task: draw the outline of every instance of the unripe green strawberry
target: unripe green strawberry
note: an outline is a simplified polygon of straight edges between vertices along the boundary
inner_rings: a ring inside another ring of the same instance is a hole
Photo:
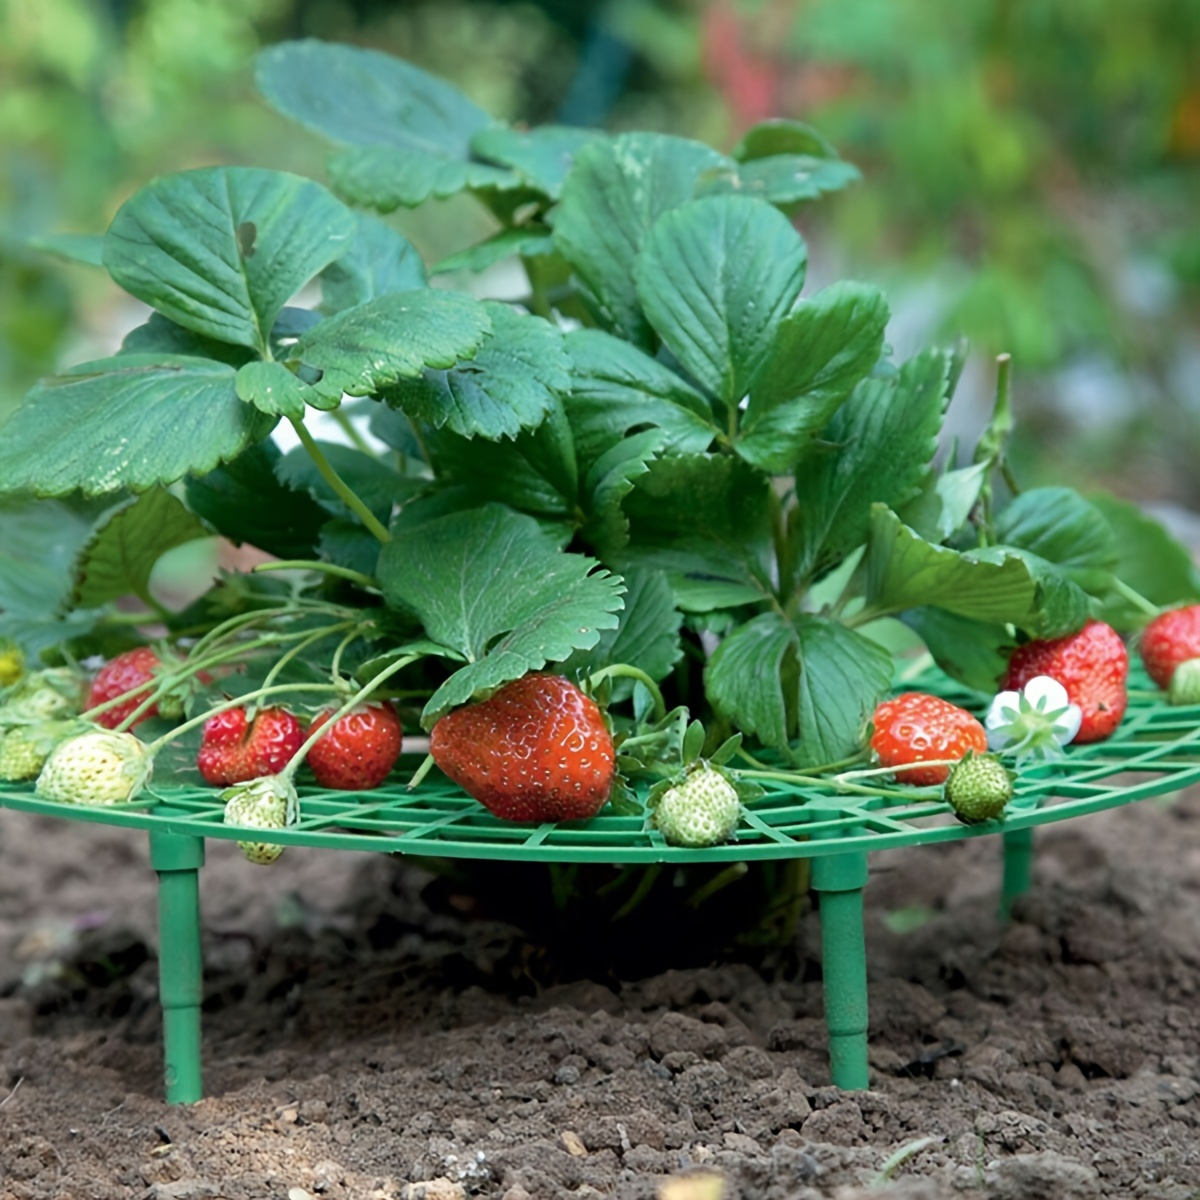
[[[132,734],[105,730],[95,730],[60,742],[50,754],[37,780],[36,793],[42,798],[59,802],[89,805],[113,805],[133,800],[149,780],[153,761],[145,745]]]
[[[36,778],[56,745],[78,729],[82,723],[70,721],[54,721],[15,727],[6,734],[0,732],[0,781],[13,782],[31,780]]]
[[[221,797],[225,802],[224,825],[254,829],[285,829],[289,823],[289,817],[298,808],[298,797],[290,780],[278,775],[269,775],[234,785],[221,793]],[[238,847],[249,861],[261,865],[267,865],[280,858],[284,848],[277,844],[238,840]]]
[[[26,676],[6,696],[4,704],[0,711],[0,725],[15,725],[63,719],[77,715],[81,710],[83,687],[81,679],[68,669],[60,668],[35,672]]]
[[[944,796],[961,822],[971,824],[998,819],[1013,796],[1013,776],[995,754],[968,756],[951,768],[944,790]]]
[[[734,786],[723,773],[702,760],[691,768],[683,780],[666,790],[659,799],[654,815],[655,824],[670,845],[692,848],[706,847],[728,842],[737,828],[740,812],[740,799]]]

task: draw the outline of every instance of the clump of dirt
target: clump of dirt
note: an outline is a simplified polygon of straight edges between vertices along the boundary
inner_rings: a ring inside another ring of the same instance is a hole
[[[455,897],[417,866],[385,857],[290,850],[270,871],[245,865],[231,845],[214,843],[202,878],[207,968],[205,1014],[206,1100],[183,1108],[162,1102],[154,886],[141,834],[0,812],[0,1197],[183,1200],[277,1196],[295,1200],[609,1197],[709,1200],[715,1175],[725,1200],[844,1200],[884,1194],[916,1200],[976,1195],[1005,1200],[1109,1196],[1188,1200],[1200,1186],[1200,795],[1186,794],[1170,804],[1146,803],[1040,831],[1035,887],[1004,926],[995,918],[999,839],[877,854],[868,893],[872,1090],[848,1095],[830,1086],[821,1006],[818,914],[806,914],[787,953],[685,966],[633,979],[581,954],[558,974],[546,942]],[[632,964],[670,961],[671,928],[631,920]]]

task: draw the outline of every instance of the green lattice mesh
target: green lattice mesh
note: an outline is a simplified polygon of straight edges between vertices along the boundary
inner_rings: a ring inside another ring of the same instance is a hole
[[[942,801],[839,795],[831,785],[795,786],[767,783],[765,796],[748,807],[735,843],[702,850],[673,849],[639,816],[601,814],[589,821],[533,826],[500,821],[435,772],[413,793],[403,782],[420,763],[417,757],[403,759],[397,782],[370,792],[348,793],[301,787],[302,812],[299,824],[266,838],[257,830],[253,838],[282,844],[395,852],[448,857],[627,863],[666,861],[730,861],[815,856],[848,850],[869,850],[960,839],[1026,828],[1172,792],[1200,781],[1200,706],[1171,708],[1158,699],[1136,694],[1117,734],[1106,742],[1070,748],[1067,760],[1023,771],[1005,820],[969,827],[959,824]],[[159,778],[139,804],[106,808],[69,807],[35,798],[32,785],[0,785],[0,807],[143,829],[165,829],[208,837],[237,838],[240,832],[223,825],[217,790],[167,779],[160,763]],[[978,712],[981,699],[938,674],[907,681],[907,689],[931,690]],[[1136,691],[1152,689],[1147,677],[1136,671],[1130,685]]]

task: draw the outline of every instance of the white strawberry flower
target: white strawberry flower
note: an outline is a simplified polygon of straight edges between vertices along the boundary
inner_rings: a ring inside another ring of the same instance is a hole
[[[1061,757],[1065,748],[1078,734],[1082,719],[1082,709],[1071,702],[1063,685],[1050,676],[1035,676],[1019,691],[1003,691],[993,699],[985,718],[989,749],[1023,758],[1046,760]]]

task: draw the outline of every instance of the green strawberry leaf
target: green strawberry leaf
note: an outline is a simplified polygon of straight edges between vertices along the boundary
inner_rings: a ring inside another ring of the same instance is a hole
[[[321,322],[289,349],[289,361],[322,372],[317,388],[326,395],[370,395],[405,378],[416,379],[428,368],[447,368],[474,354],[492,326],[485,306],[461,293],[424,289],[380,296]]]
[[[422,482],[404,477],[392,467],[369,454],[350,446],[318,441],[318,445],[332,467],[385,526],[390,519],[394,505],[403,503],[417,493],[423,486]],[[295,492],[306,493],[330,514],[346,519],[356,519],[321,474],[316,465],[303,447],[296,447],[275,464],[275,473],[280,483]]]
[[[303,419],[309,397],[319,402],[320,398],[312,389],[281,363],[273,361],[252,361],[239,368],[235,381],[236,390],[240,399],[270,416]]]
[[[770,479],[732,456],[692,454],[652,459],[624,502],[629,524],[629,542],[613,559],[618,565],[641,565],[667,572],[680,607],[694,612],[721,605],[756,601],[772,595],[768,564],[771,552],[769,509]]]
[[[119,285],[178,324],[204,336],[250,348],[265,356],[272,325],[291,295],[344,252],[355,232],[355,216],[318,184],[298,176],[250,168],[204,168],[159,178],[142,188],[119,209],[105,237],[104,264]]]
[[[321,272],[322,310],[330,314],[344,311],[381,296],[417,290],[427,285],[426,269],[418,253],[407,239],[380,219],[367,214],[359,214],[357,230],[347,250]]]
[[[1135,505],[1106,494],[1090,496],[1091,503],[1106,519],[1113,533],[1117,554],[1114,575],[1155,605],[1171,607],[1200,600],[1200,573],[1188,548],[1175,539],[1161,523]],[[1097,616],[1123,631],[1138,629],[1146,623],[1148,614],[1115,591],[1104,597],[1104,603]]]
[[[467,186],[515,186],[519,181],[512,172],[471,162],[471,137],[491,125],[491,118],[452,85],[409,64],[377,51],[308,40],[278,44],[259,53],[255,79],[266,100],[281,113],[337,144],[353,148],[330,161],[330,176],[335,186],[352,200],[388,211],[400,205],[417,205],[431,196],[447,196]]]
[[[531,518],[494,504],[437,518],[412,529],[397,530],[380,555],[378,571],[387,604],[418,617],[428,637],[468,662],[439,687],[424,709],[421,722],[427,729],[448,709],[468,701],[476,691],[493,688],[595,645],[604,630],[617,628],[623,588],[620,578],[598,568],[594,560],[560,551]]]
[[[374,577],[380,552],[380,544],[376,537],[357,520],[335,519],[326,523],[321,529],[318,546],[321,560],[357,571],[364,575]]]
[[[832,416],[879,361],[889,312],[881,292],[867,285],[847,282],[832,285],[799,305],[777,325],[765,362],[750,387],[749,399],[734,447],[745,460],[769,472],[783,472],[798,466]]]
[[[730,412],[735,412],[768,358],[780,322],[792,308],[804,283],[808,249],[788,220],[770,206],[738,195],[692,201],[664,214],[648,232],[636,265],[635,282],[645,316],[683,368]]]
[[[819,765],[841,759],[861,746],[863,729],[873,709],[892,681],[892,655],[875,643],[835,621],[803,614],[794,623],[778,612],[763,613],[733,631],[718,645],[705,672],[706,693],[713,705],[743,731],[805,765]]]
[[[873,641],[835,621],[804,614],[796,619],[800,672],[797,697],[798,746],[794,756],[802,766],[815,766],[837,761],[856,751],[862,745],[864,729],[875,707],[891,685],[894,664],[891,654]]]
[[[626,590],[618,628],[603,632],[597,644],[591,649],[576,651],[563,665],[562,672],[576,678],[585,678],[605,666],[621,663],[641,669],[654,680],[660,681],[669,674],[682,654],[680,639],[681,614],[675,609],[671,588],[662,574],[635,568],[624,575]],[[615,676],[611,681],[613,701],[622,701],[634,692],[634,680]]]
[[[485,270],[499,262],[516,255],[528,258],[554,254],[554,244],[549,229],[541,225],[525,225],[514,228],[503,229],[485,240],[449,256],[436,264],[432,271],[435,275],[459,271],[478,272]]]
[[[519,177],[505,170],[444,155],[386,145],[382,146],[355,146],[332,155],[328,163],[328,173],[335,191],[351,203],[373,208],[382,213],[390,213],[401,207],[417,207],[432,198],[439,199],[455,195],[465,189],[478,190],[488,189],[507,190],[522,186]]]
[[[655,336],[642,313],[634,284],[634,268],[647,233],[661,215],[692,199],[696,182],[704,171],[724,165],[728,160],[702,143],[651,133],[626,133],[615,138],[595,141],[580,150],[568,175],[554,217],[555,247],[572,268],[603,325],[644,349],[652,349]]]
[[[928,541],[939,543],[946,541],[965,526],[978,500],[991,466],[985,462],[928,475],[918,496],[898,512],[902,521]]]
[[[43,496],[62,495],[78,488],[88,495],[109,493],[126,487],[138,490],[179,479],[188,474],[204,474],[266,436],[275,422],[238,399],[235,370],[231,365],[186,356],[129,354],[79,365],[36,386],[5,427],[0,444],[0,492],[27,490]]]
[[[924,540],[883,504],[874,506],[866,561],[866,592],[868,607],[887,614],[930,605],[985,623],[1000,624],[1011,623],[1041,637],[1058,636],[1079,628],[1089,612],[1087,596],[1059,567],[1020,547],[996,546],[962,552]]]
[[[811,126],[799,121],[777,118],[761,122],[750,128],[742,137],[732,151],[732,158],[741,163],[784,155],[805,155],[818,158],[835,159],[839,157],[834,145]]]
[[[970,688],[989,695],[994,694],[1007,668],[1008,660],[1015,645],[1015,639],[1004,625],[974,620],[939,608],[926,606],[909,610],[901,615],[901,620],[919,636],[939,667],[950,676]]]
[[[150,576],[157,560],[170,549],[196,539],[211,536],[212,531],[171,493],[156,486],[102,516],[93,528],[92,535],[76,556],[73,570],[74,582],[68,603],[71,608],[95,608],[128,595],[135,595],[149,606],[155,605],[149,589]]]
[[[471,140],[471,149],[475,156],[493,164],[516,171],[526,183],[551,200],[556,200],[560,196],[564,182],[578,153],[587,145],[605,136],[601,131],[573,127],[548,125],[522,131],[505,125],[493,125],[474,134]]]
[[[591,464],[584,479],[581,500],[584,518],[580,533],[583,540],[606,556],[615,554],[628,543],[629,523],[622,503],[639,478],[649,471],[649,463],[663,451],[664,438],[660,430],[652,429],[622,438]]]
[[[211,359],[238,367],[254,359],[254,352],[248,348],[208,338],[173,322],[158,312],[152,312],[145,323],[134,328],[123,339],[118,354],[168,354]]]
[[[721,641],[707,664],[704,677],[707,697],[716,709],[730,719],[744,734],[756,737],[764,744],[787,752],[796,726],[797,705],[795,691],[798,674],[799,639],[794,625],[779,613],[769,612],[755,617],[737,628]]]
[[[1037,587],[1025,562],[1014,554],[1001,553],[988,555],[983,551],[960,552],[925,540],[883,504],[873,506],[866,562],[866,596],[869,607],[884,612],[897,612],[930,604],[978,621],[1023,624],[1032,615]]]
[[[1034,585],[1034,598],[1030,611],[1023,621],[1013,621],[1035,637],[1053,638],[1077,631],[1083,626],[1090,613],[1090,601],[1087,593],[1056,564],[1022,548],[1010,546],[998,546],[974,551],[975,555],[984,561],[1000,562],[1016,557],[1023,562]]]
[[[1043,487],[1024,492],[1011,501],[996,517],[994,533],[998,541],[1026,550],[1057,565],[1067,577],[1088,592],[1101,596],[1108,590],[1118,561],[1117,541],[1111,526],[1101,511],[1072,489],[1064,487]]]
[[[251,447],[232,461],[198,478],[189,478],[184,485],[188,507],[222,535],[237,544],[249,544],[282,559],[303,559],[313,557],[323,524],[328,520],[328,513],[305,492],[284,485],[276,478],[275,467],[283,454],[273,441],[265,440]]]
[[[382,52],[309,39],[276,44],[262,51],[256,59],[255,83],[269,104],[282,114],[331,141],[342,145],[391,146],[437,157],[467,158],[471,136],[491,123],[491,118],[450,83]]]
[[[861,173],[851,164],[838,159],[830,159],[801,154],[784,154],[754,159],[708,174],[702,179],[698,192],[703,195],[735,194],[760,200],[789,212],[799,205],[828,193],[841,190],[861,179]]]
[[[795,479],[800,520],[797,529],[797,558],[802,578],[825,571],[868,538],[872,505],[878,502],[898,508],[916,496],[937,446],[937,436],[946,407],[949,360],[945,353],[928,351],[908,361],[893,377],[865,379],[838,409],[822,435],[830,451],[810,457]]]
[[[468,438],[446,430],[426,430],[425,438],[439,481],[460,489],[472,507],[494,500],[544,520],[574,522],[577,514],[579,481],[571,433],[560,399],[554,396],[550,412],[540,424],[531,430],[522,430],[515,439],[493,443],[481,438]]]
[[[389,404],[438,428],[444,427],[465,437],[479,436],[491,440],[514,437],[522,429],[537,426],[554,406],[557,396],[570,388],[570,361],[562,345],[562,335],[557,328],[541,318],[522,314],[499,302],[483,302],[481,309],[490,320],[491,330],[465,360],[445,371],[426,370],[422,375],[388,389],[385,398]]]
[[[72,584],[71,566],[91,534],[92,522],[90,516],[58,501],[33,502],[20,497],[0,499],[0,528],[4,529],[0,543],[0,612],[13,617],[39,618],[60,611],[70,593]]]
[[[625,436],[630,428],[651,425],[662,431],[664,449],[686,454],[706,451],[720,430],[704,397],[670,369],[622,340],[599,330],[580,329],[569,332],[563,342],[572,363],[572,387],[566,403],[580,464],[591,464]]]

